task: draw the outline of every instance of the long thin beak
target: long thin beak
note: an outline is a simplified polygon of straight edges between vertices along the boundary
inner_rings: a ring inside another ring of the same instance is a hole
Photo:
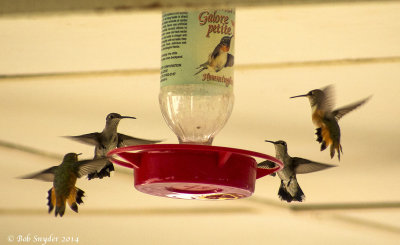
[[[275,142],[274,141],[266,140],[264,141],[267,142],[275,144]]]
[[[135,117],[127,116],[121,116],[121,119],[128,118],[133,119],[137,119]]]
[[[300,95],[289,97],[292,98],[302,97],[306,97],[309,95],[307,94],[303,94],[305,95]]]

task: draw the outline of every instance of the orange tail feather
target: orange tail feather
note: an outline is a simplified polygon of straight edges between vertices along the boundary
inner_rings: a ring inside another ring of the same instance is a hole
[[[78,213],[78,204],[79,204],[83,203],[82,198],[84,195],[84,191],[78,188],[73,188],[70,193],[69,198],[68,196],[67,202],[70,207],[73,211]]]

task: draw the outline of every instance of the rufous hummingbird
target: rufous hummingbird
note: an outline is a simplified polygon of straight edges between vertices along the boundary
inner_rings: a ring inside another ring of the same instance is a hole
[[[312,121],[316,128],[317,141],[321,144],[321,151],[325,150],[330,145],[330,155],[332,159],[335,154],[335,150],[338,154],[338,158],[340,162],[340,154],[343,153],[341,143],[341,133],[338,121],[340,119],[345,115],[355,109],[367,102],[371,96],[364,99],[340,108],[333,110],[334,103],[333,92],[333,87],[334,86],[330,85],[324,88],[312,90],[306,94],[294,96],[289,98],[308,97],[311,106],[312,112]]]
[[[84,191],[75,186],[77,179],[87,175],[92,172],[100,170],[104,166],[107,161],[106,157],[94,160],[88,160],[78,161],[78,154],[74,153],[69,153],[65,155],[61,164],[36,173],[21,177],[23,179],[35,179],[53,183],[53,187],[48,192],[48,199],[49,213],[55,208],[55,216],[60,215],[61,218],[64,215],[66,203],[67,203],[73,211],[78,212],[78,208],[77,204],[83,203],[82,198],[84,195]]]

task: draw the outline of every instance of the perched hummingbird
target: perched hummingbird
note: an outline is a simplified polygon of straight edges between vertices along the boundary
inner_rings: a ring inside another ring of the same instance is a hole
[[[351,111],[357,108],[365,103],[369,100],[371,96],[359,101],[349,105],[333,110],[334,101],[333,96],[333,89],[332,84],[322,89],[318,89],[312,90],[306,94],[290,97],[291,98],[304,97],[308,97],[312,110],[312,120],[314,124],[317,128],[316,130],[317,140],[321,145],[321,151],[325,150],[330,144],[330,155],[333,159],[336,150],[338,154],[338,158],[340,161],[340,153],[343,153],[342,148],[340,141],[341,134],[339,125],[338,120]]]
[[[233,55],[229,53],[231,40],[233,36],[224,36],[221,40],[219,44],[215,47],[214,51],[210,54],[207,61],[199,66],[197,69],[201,69],[194,75],[200,74],[199,73],[206,69],[210,68],[216,72],[218,72],[224,68],[225,67],[232,67],[234,63],[234,57]]]
[[[52,211],[55,205],[55,216],[60,215],[60,217],[64,216],[66,201],[73,211],[78,212],[78,208],[77,204],[83,203],[82,198],[84,195],[84,191],[75,186],[77,178],[84,176],[103,167],[107,160],[108,159],[104,158],[93,160],[88,160],[78,161],[78,154],[74,153],[69,153],[64,156],[62,163],[58,166],[54,166],[43,171],[22,177],[22,179],[36,179],[49,182],[53,182],[53,187],[48,192],[48,199],[49,213]]]
[[[277,172],[278,175],[281,180],[281,184],[278,193],[280,199],[289,202],[293,201],[297,201],[301,202],[304,200],[305,196],[299,185],[297,181],[296,174],[302,174],[314,172],[326,169],[332,167],[336,166],[322,163],[315,162],[305,159],[297,157],[290,157],[288,153],[287,146],[286,142],[281,140],[277,141],[272,141],[266,140],[266,142],[274,143],[276,154],[276,158],[284,163],[284,168]],[[273,168],[276,164],[272,162],[267,160],[262,162],[257,165],[258,168]]]
[[[65,136],[68,138],[87,144],[95,146],[95,155],[93,159],[104,158],[109,151],[119,147],[129,146],[133,145],[150,144],[161,142],[162,141],[154,140],[156,141],[137,138],[122,134],[117,133],[117,128],[120,120],[125,118],[136,119],[135,117],[126,116],[122,116],[117,113],[109,113],[106,118],[106,123],[105,127],[101,133],[97,132],[76,136]],[[102,169],[98,172],[93,172],[88,175],[88,179],[99,178],[101,179],[105,176],[110,177],[110,172],[114,171],[114,166],[109,160]]]

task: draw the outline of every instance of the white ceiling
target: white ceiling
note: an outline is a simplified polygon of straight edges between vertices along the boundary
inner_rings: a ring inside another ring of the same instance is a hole
[[[166,144],[178,142],[163,120],[158,105],[161,12],[141,12],[0,18],[1,57],[0,62],[0,160],[1,164],[0,239],[7,240],[9,236],[27,235],[50,236],[78,236],[81,244],[123,244],[130,243],[149,244],[217,243],[228,244],[285,243],[312,244],[324,242],[330,244],[398,244],[400,236],[400,186],[397,175],[400,171],[399,157],[400,117],[399,112],[400,96],[400,2],[247,8],[237,8],[235,92],[235,106],[230,120],[214,141],[214,145],[242,148],[274,155],[274,148],[264,139],[288,141],[289,154],[340,166],[321,172],[297,177],[306,197],[305,203],[288,205],[280,201],[277,195],[280,180],[268,176],[257,181],[256,190],[251,198],[233,201],[185,201],[149,196],[134,190],[132,174],[120,166],[112,178],[92,181],[82,179],[76,184],[88,193],[78,215],[68,209],[62,220],[47,214],[46,200],[49,183],[14,178],[58,164],[62,155],[68,152],[83,152],[82,158],[92,158],[93,148],[59,137],[65,135],[75,135],[103,130],[106,115],[111,111],[139,118],[120,122],[119,131],[132,136],[154,139],[166,139]],[[289,100],[290,96],[301,94],[329,84],[335,84],[337,105],[342,106],[373,94],[372,99],[364,106],[341,119],[343,160],[331,159],[327,151],[321,152],[315,139],[308,100],[304,99]],[[56,158],[9,148],[6,142],[53,154]]]

